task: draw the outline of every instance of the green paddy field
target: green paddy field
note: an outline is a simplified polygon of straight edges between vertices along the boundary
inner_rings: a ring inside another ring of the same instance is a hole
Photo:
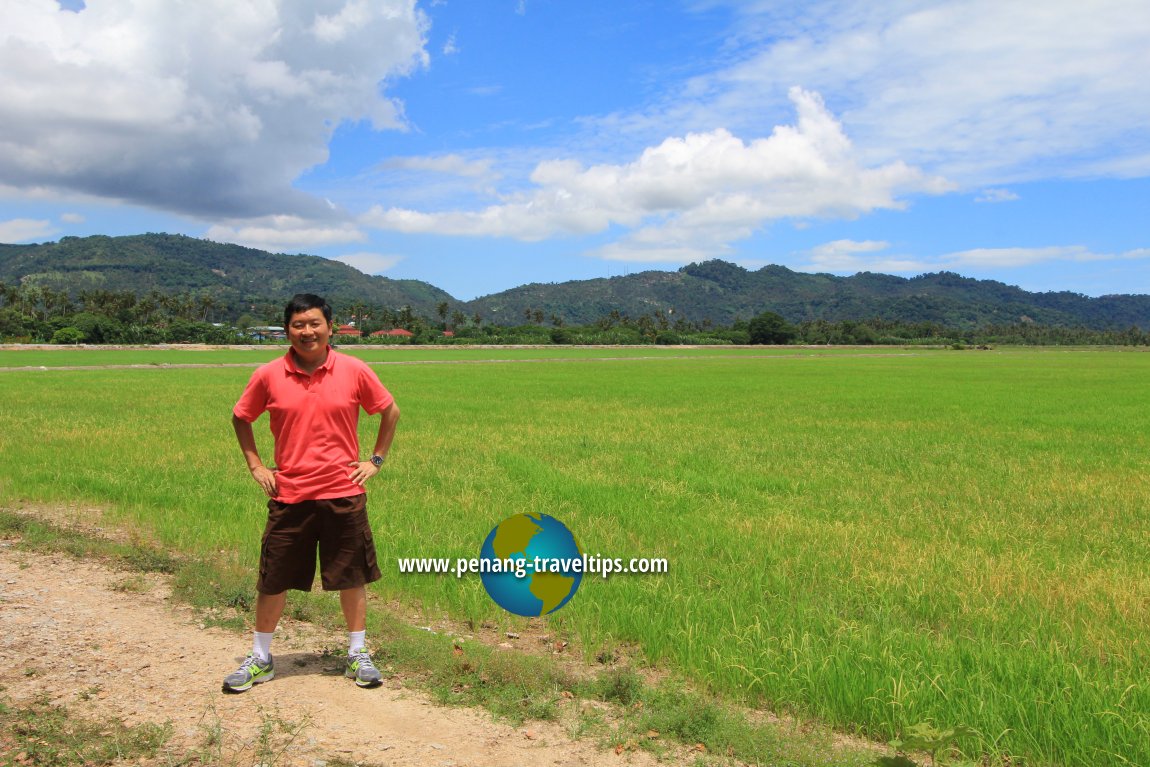
[[[729,701],[820,720],[882,741],[919,722],[972,727],[980,734],[969,751],[1039,765],[1150,765],[1150,353],[1112,350],[762,349],[347,349],[372,363],[404,413],[391,459],[369,490],[384,580],[372,586],[381,597],[459,618],[524,627],[488,600],[479,578],[398,574],[399,557],[474,557],[494,524],[518,512],[545,512],[567,524],[590,555],[667,558],[667,574],[585,579],[571,604],[542,621],[575,637],[589,657],[618,646]],[[230,410],[254,366],[280,350],[0,350],[0,506],[55,503],[100,508],[113,523],[140,530],[175,552],[255,567],[264,500],[244,467],[230,427]],[[266,460],[272,456],[265,418],[256,425]],[[369,445],[376,421],[364,421],[361,444]]]

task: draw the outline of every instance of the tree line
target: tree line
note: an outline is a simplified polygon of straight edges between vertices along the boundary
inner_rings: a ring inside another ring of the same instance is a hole
[[[521,324],[510,325],[486,321],[479,313],[467,314],[441,301],[433,317],[420,316],[407,306],[392,309],[357,301],[337,309],[335,323],[353,325],[363,336],[339,337],[338,343],[543,344],[665,344],[720,345],[724,344],[883,345],[1150,345],[1150,333],[1137,327],[1102,330],[1025,322],[986,325],[976,329],[956,329],[940,323],[882,319],[790,322],[776,312],[766,311],[726,326],[707,321],[688,321],[671,310],[632,316],[615,309],[590,324],[574,325],[539,309],[524,309]],[[74,294],[37,285],[0,285],[0,341],[11,343],[110,344],[206,343],[211,344],[252,344],[255,328],[282,324],[282,306],[267,302],[250,305],[237,317],[208,292],[165,293],[154,290],[140,296],[130,291],[84,290]],[[372,337],[372,331],[402,329],[412,334],[404,337]]]

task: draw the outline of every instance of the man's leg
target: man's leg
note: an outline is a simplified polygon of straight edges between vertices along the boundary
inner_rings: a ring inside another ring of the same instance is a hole
[[[341,606],[349,632],[357,632],[364,631],[366,627],[366,586],[361,586],[340,590],[340,596]]]
[[[286,605],[287,591],[276,594],[257,593],[255,631],[263,633],[271,633],[275,631]]]
[[[348,661],[344,676],[355,679],[357,685],[361,687],[374,687],[382,684],[382,675],[375,666],[365,646],[366,614],[367,599],[365,586],[340,590],[341,607],[348,627],[349,641]]]
[[[241,692],[251,688],[255,684],[274,679],[274,669],[270,646],[277,625],[286,604],[286,591],[275,594],[257,593],[256,606],[256,619],[252,651],[237,670],[225,678],[222,689],[226,692]]]

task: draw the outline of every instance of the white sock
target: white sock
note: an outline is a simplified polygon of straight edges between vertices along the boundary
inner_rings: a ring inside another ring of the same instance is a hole
[[[265,661],[269,660],[271,656],[270,647],[274,636],[274,632],[253,632],[253,654]]]
[[[349,631],[348,634],[349,647],[348,652],[350,654],[358,650],[364,649],[366,647],[365,640],[366,630],[360,631]]]

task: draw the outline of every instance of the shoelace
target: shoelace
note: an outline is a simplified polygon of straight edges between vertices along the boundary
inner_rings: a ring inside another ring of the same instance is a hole
[[[241,664],[240,669],[245,671],[262,664],[266,666],[267,662],[262,660],[253,654],[249,654],[245,660]]]
[[[357,669],[376,669],[370,655],[365,651],[355,653],[351,656],[358,664]]]

